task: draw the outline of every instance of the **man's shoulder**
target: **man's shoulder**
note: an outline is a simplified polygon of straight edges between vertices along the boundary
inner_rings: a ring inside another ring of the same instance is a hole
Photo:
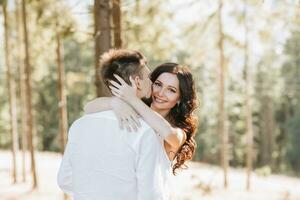
[[[75,128],[77,128],[88,122],[89,123],[94,123],[91,121],[95,121],[95,119],[99,119],[101,122],[101,119],[108,119],[112,121],[117,121],[117,119],[113,112],[111,111],[104,111],[100,112],[97,112],[88,114],[84,114],[84,115],[76,119],[71,125],[69,129],[71,130]]]
[[[95,119],[99,119],[101,121],[105,119],[106,120],[113,121],[118,124],[118,120],[115,114],[112,110],[106,110],[108,111],[104,111],[87,114],[84,115],[74,121],[71,126],[70,129],[73,127],[73,128],[79,126],[84,123],[94,121]],[[139,128],[139,132],[143,132],[152,131],[154,130],[141,118],[139,118],[140,124],[141,122],[141,127]]]
[[[112,119],[116,119],[115,113],[111,110],[106,110],[108,111],[104,111],[92,113],[86,114],[84,115],[80,118],[78,119],[93,118],[103,118]]]

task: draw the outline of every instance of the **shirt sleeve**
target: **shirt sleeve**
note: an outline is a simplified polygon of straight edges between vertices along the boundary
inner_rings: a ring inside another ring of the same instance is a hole
[[[159,182],[160,177],[159,166],[159,156],[160,144],[153,130],[150,129],[149,131],[146,131],[141,139],[138,151],[139,152],[136,171],[137,181],[138,200],[162,200],[162,193],[161,188]]]
[[[72,149],[72,145],[69,140],[68,142],[65,149],[65,150],[60,167],[58,172],[57,179],[58,186],[66,193],[67,193],[72,196],[73,191],[72,190],[72,166],[70,161],[70,157]],[[68,135],[70,136],[71,132],[71,128]]]

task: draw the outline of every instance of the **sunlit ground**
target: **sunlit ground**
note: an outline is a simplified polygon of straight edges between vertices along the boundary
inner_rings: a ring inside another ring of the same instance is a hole
[[[173,200],[200,200],[204,199],[213,200],[285,200],[300,200],[300,179],[279,175],[272,175],[265,177],[259,176],[255,174],[252,175],[252,188],[248,193],[245,189],[245,184],[246,178],[245,171],[240,169],[230,169],[229,174],[229,186],[227,190],[223,189],[222,185],[223,181],[223,175],[221,169],[215,166],[198,163],[191,163],[189,170],[184,171],[177,176],[172,178],[170,186],[172,192]],[[31,191],[31,182],[21,183],[21,154],[18,154],[19,180],[19,184],[11,185],[10,169],[11,165],[11,154],[7,151],[0,151],[0,200],[56,200],[63,199],[63,194],[58,187],[56,183],[56,174],[60,163],[61,155],[54,153],[36,153],[37,165],[37,169],[39,184],[39,190]],[[27,155],[27,166],[29,166],[29,155]],[[29,174],[29,170],[27,167],[27,174]]]

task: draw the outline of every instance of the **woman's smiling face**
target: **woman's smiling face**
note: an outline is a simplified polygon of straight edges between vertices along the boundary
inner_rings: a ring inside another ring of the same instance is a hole
[[[177,74],[167,73],[169,72],[165,72],[161,74],[160,74],[156,80],[154,82],[152,86],[152,102],[151,107],[156,110],[169,110],[173,108],[180,99],[179,81],[176,75]]]

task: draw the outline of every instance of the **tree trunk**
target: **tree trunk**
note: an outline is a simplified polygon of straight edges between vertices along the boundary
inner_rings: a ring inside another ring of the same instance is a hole
[[[260,147],[261,151],[261,165],[263,166],[268,164],[269,162],[268,149],[267,132],[267,128],[266,123],[267,120],[268,104],[267,98],[264,94],[261,99],[261,105],[262,103],[261,110],[261,119],[260,123],[261,129],[261,143]]]
[[[276,159],[275,168],[277,172],[281,170],[282,162],[283,160],[284,162],[284,148],[286,144],[287,135],[288,129],[288,127],[286,126],[281,125],[280,127],[279,125],[279,134],[276,138],[276,142],[278,150],[278,155]],[[284,124],[288,121],[289,117],[288,108],[288,104],[287,102],[283,102],[280,107],[281,112],[279,113],[284,116],[283,117],[280,121],[280,123]]]
[[[11,140],[12,157],[13,157],[12,161],[13,167],[12,169],[13,183],[17,183],[17,169],[16,154],[18,150],[18,133],[17,118],[16,101],[15,80],[13,79],[12,70],[10,64],[10,60],[9,56],[10,54],[9,50],[8,31],[8,27],[7,6],[6,1],[5,1],[2,6],[3,7],[4,23],[4,29],[5,51],[5,58],[7,70],[6,72],[7,78],[8,93],[9,101],[10,124]]]
[[[26,9],[26,4],[25,0],[22,0],[22,15],[23,23],[24,35],[25,55],[25,76],[26,96],[26,112],[27,116],[28,136],[28,141],[31,159],[31,169],[33,184],[33,189],[37,188],[38,187],[36,170],[35,163],[35,158],[33,142],[33,126],[32,105],[32,99],[31,92],[32,94],[31,81],[31,68],[30,63],[29,44],[27,28]]]
[[[21,13],[20,4],[19,0],[15,0],[16,10],[16,20],[17,36],[18,54],[17,58],[19,77],[20,99],[19,108],[20,106],[21,129],[22,149],[22,181],[25,182],[26,180],[26,158],[27,142],[28,128],[26,124],[26,120],[27,116],[25,111],[26,103],[26,98],[25,89],[26,91],[25,84],[25,75],[24,63],[22,62],[24,58],[23,59],[22,47],[23,49],[22,40],[22,34],[20,26],[21,26],[21,22],[20,21],[21,17]]]
[[[272,100],[269,96],[265,95],[264,94],[261,98],[261,105],[262,103],[261,110],[261,118],[260,125],[262,130],[261,131],[261,143],[260,148],[261,154],[260,159],[260,163],[262,166],[267,165],[272,165],[272,156],[273,136],[273,129],[274,123],[272,107]]]
[[[135,3],[135,16],[138,18],[142,17],[141,16],[140,12],[141,8],[140,0],[136,0]],[[135,38],[137,41],[138,43],[140,40],[140,25],[138,25],[134,30]]]
[[[94,3],[94,22],[95,30],[94,34],[95,40],[95,73],[96,71],[95,78],[95,82],[97,95],[98,97],[103,96],[109,96],[110,94],[109,90],[108,89],[103,82],[101,76],[100,72],[101,70],[99,65],[99,61],[100,57],[104,52],[108,51],[111,47],[111,27],[110,23],[111,19],[110,2],[110,0],[95,0]]]
[[[68,127],[67,110],[66,90],[65,89],[65,74],[63,60],[63,47],[61,43],[61,38],[60,31],[58,26],[58,22],[56,22],[56,47],[57,63],[58,83],[58,91],[59,101],[58,105],[59,109],[59,125],[60,135],[61,151],[62,155],[64,153],[64,149],[67,141],[67,131]]]
[[[268,146],[267,144],[268,150],[267,148],[268,156],[268,163],[271,167],[273,170],[274,165],[274,161],[272,156],[274,144],[274,124],[274,120],[273,115],[274,117],[273,106],[272,98],[268,97],[268,101],[266,117],[266,127],[267,133],[266,131],[267,137],[266,135],[267,141]]]
[[[264,78],[265,74],[262,69],[262,67],[261,65],[257,65],[256,80],[256,87],[255,89],[257,98],[259,102],[259,114],[258,127],[259,125],[258,134],[258,139],[259,137],[257,160],[257,166],[261,166],[265,165],[265,157],[266,153],[265,146],[266,148],[265,129],[265,124],[264,126],[265,118],[265,106],[266,108],[265,102],[265,98],[263,88]]]
[[[226,120],[227,122],[227,120],[225,108],[225,66],[224,47],[224,36],[223,32],[222,15],[223,2],[220,0],[218,14],[219,39],[219,43],[218,43],[220,55],[220,63],[219,80],[219,84],[220,92],[218,101],[219,113],[219,132],[221,140],[221,152],[220,150],[221,158],[221,163],[224,173],[224,187],[227,188],[228,184],[227,172],[228,170],[228,132]]]
[[[245,82],[245,100],[246,118],[247,138],[247,162],[246,160],[247,166],[247,174],[246,189],[250,191],[250,183],[252,167],[253,155],[253,131],[252,112],[251,99],[250,94],[251,82],[249,70],[248,59],[248,38],[247,9],[247,0],[244,0],[244,15],[245,37],[244,62]]]
[[[114,27],[113,31],[114,33],[114,48],[120,48],[122,47],[121,30],[121,15],[120,0],[113,0],[112,14],[113,18]]]

